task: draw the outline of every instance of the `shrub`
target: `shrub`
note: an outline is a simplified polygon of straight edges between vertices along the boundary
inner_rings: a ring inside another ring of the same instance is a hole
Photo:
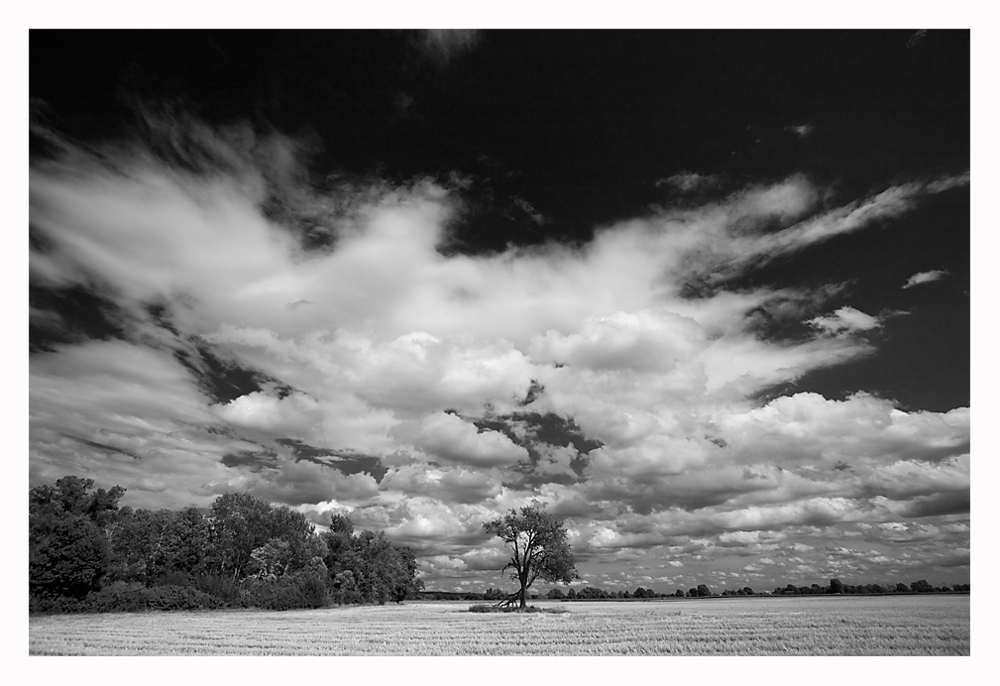
[[[241,596],[240,585],[231,578],[233,577],[218,575],[206,575],[197,577],[195,579],[194,587],[203,592],[224,601],[227,605],[234,606],[239,606]]]
[[[194,588],[171,585],[164,585],[147,588],[142,583],[117,581],[101,589],[90,593],[83,599],[61,596],[30,596],[29,601],[29,614],[40,614],[134,612],[152,610],[166,611],[177,610],[218,609],[228,606],[225,601]]]
[[[119,581],[88,595],[84,602],[86,612],[130,612],[148,610],[167,611],[205,609],[218,609],[226,606],[225,601],[191,587],[171,585],[161,585],[147,588],[140,584]]]
[[[307,609],[325,607],[328,603],[326,586],[322,577],[308,572],[301,572],[282,577],[276,580],[249,579],[244,582],[243,605],[248,606],[276,610]]]
[[[193,580],[191,575],[182,571],[170,571],[154,579],[150,582],[150,586],[193,586]]]
[[[220,599],[191,587],[186,587],[170,585],[164,585],[146,589],[145,595],[146,609],[153,610],[182,610],[205,609],[217,609],[225,607],[226,603]]]
[[[86,612],[85,602],[79,599],[66,596],[33,594],[29,596],[29,614],[62,614]]]
[[[146,609],[146,600],[144,595],[147,590],[143,584],[131,582],[117,581],[97,591],[89,594],[85,600],[88,612],[124,612],[137,611]]]

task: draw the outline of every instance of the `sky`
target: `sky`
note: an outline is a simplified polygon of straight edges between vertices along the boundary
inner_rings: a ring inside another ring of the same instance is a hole
[[[302,512],[322,529],[334,512],[414,548],[427,589],[477,591],[509,585],[498,573],[507,556],[481,525],[513,508],[540,504],[565,522],[584,586],[668,592],[706,584],[714,590],[843,583],[967,583],[970,579],[970,33],[944,30],[803,31],[437,31],[391,30],[125,32],[32,30],[29,40],[29,487],[71,474],[127,488],[122,505],[151,508],[207,507],[222,493],[244,492]]]

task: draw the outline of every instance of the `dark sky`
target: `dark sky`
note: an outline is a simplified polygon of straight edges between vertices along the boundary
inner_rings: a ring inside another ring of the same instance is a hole
[[[660,181],[679,169],[720,178],[714,197],[744,185],[801,173],[845,199],[876,192],[902,179],[961,173],[969,168],[969,33],[939,30],[916,37],[913,31],[493,31],[437,52],[416,35],[398,31],[205,31],[34,31],[31,43],[31,94],[67,133],[89,140],[117,137],[136,127],[136,107],[153,99],[187,109],[214,126],[248,118],[258,127],[302,136],[310,145],[308,172],[318,184],[331,175],[358,177],[376,175],[398,182],[425,175],[443,177],[456,170],[475,182],[464,194],[471,208],[454,229],[458,250],[473,253],[550,240],[589,241],[595,228],[676,200]],[[969,195],[958,193],[930,201],[922,214],[894,219],[890,229],[831,246],[821,255],[775,266],[767,279],[798,283],[867,276],[850,294],[873,309],[920,307],[922,323],[895,321],[876,355],[859,363],[859,369],[841,368],[799,379],[799,388],[832,393],[862,389],[885,394],[910,408],[944,410],[969,403]],[[946,269],[952,276],[931,298],[885,298],[885,293],[913,273]],[[544,218],[542,226],[531,222],[518,198]],[[808,136],[790,132],[793,126],[811,127]],[[896,235],[908,235],[904,250]]]
[[[136,506],[204,505],[219,492],[243,490],[304,509],[320,523],[338,508],[420,549],[428,580],[447,588],[486,579],[496,550],[475,531],[485,515],[537,499],[569,517],[593,584],[682,585],[701,577],[751,586],[787,577],[929,575],[960,581],[968,575],[968,417],[970,378],[970,44],[968,31],[346,31],[31,31],[31,484],[78,472],[127,486]],[[151,383],[174,402],[120,403]],[[912,539],[926,542],[919,564],[898,555]]]

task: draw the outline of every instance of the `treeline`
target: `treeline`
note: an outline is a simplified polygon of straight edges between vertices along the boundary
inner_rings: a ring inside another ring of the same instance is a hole
[[[675,597],[674,593],[665,594],[638,586],[634,591],[623,590],[611,591],[587,585],[579,590],[571,587],[566,592],[559,588],[552,588],[545,595],[530,594],[529,600],[549,599],[554,600],[602,600],[625,599],[650,599]],[[434,600],[499,601],[508,597],[509,593],[491,587],[484,592],[465,592],[421,591],[417,596],[423,599]],[[696,589],[692,589],[693,597],[700,597],[704,590],[704,595],[713,595],[706,586],[701,585]],[[685,597],[685,591],[678,591],[680,597]],[[751,595],[750,589],[744,589]]]
[[[713,592],[705,583],[685,590],[679,589],[668,594],[640,587],[631,592],[627,590],[607,590],[591,586],[587,586],[579,590],[572,588],[565,591],[559,588],[552,588],[544,595],[532,594],[529,599],[572,600],[661,599],[672,598],[687,598],[832,594],[898,594],[929,593],[970,593],[970,584],[957,584],[934,587],[925,580],[916,581],[909,584],[899,583],[892,585],[869,584],[861,585],[845,584],[833,578],[827,586],[816,585],[796,587],[792,584],[776,588],[772,591],[756,592],[750,587],[724,590],[720,593]],[[421,599],[476,601],[502,600],[508,594],[498,589],[488,588],[486,592],[459,592],[423,591],[418,594]]]
[[[920,580],[906,584],[901,582],[894,584],[872,584],[856,585],[844,584],[838,579],[831,579],[828,586],[822,586],[815,584],[797,587],[792,584],[775,588],[771,595],[804,595],[827,594],[849,594],[853,595],[874,594],[949,593],[971,593],[971,584],[954,584],[949,587],[947,584],[937,587],[933,586],[925,580]]]
[[[246,494],[219,495],[206,515],[194,507],[179,511],[134,509],[117,505],[126,490],[120,487],[93,490],[93,480],[67,476],[54,483],[29,490],[29,609],[36,613],[257,607],[271,609],[317,608],[335,604],[400,602],[415,595],[422,587],[412,549],[391,544],[382,532],[356,531],[349,517],[333,515],[329,532],[318,533],[302,514]]]

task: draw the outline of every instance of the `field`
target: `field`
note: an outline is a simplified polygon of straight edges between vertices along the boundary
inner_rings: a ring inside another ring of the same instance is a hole
[[[751,598],[642,602],[534,603],[538,606],[566,608],[566,613],[480,614],[467,612],[470,603],[414,602],[396,606],[340,608],[304,611],[220,611],[31,617],[29,623],[29,655],[352,655],[808,655],[970,655],[970,596],[871,596],[861,597]]]

